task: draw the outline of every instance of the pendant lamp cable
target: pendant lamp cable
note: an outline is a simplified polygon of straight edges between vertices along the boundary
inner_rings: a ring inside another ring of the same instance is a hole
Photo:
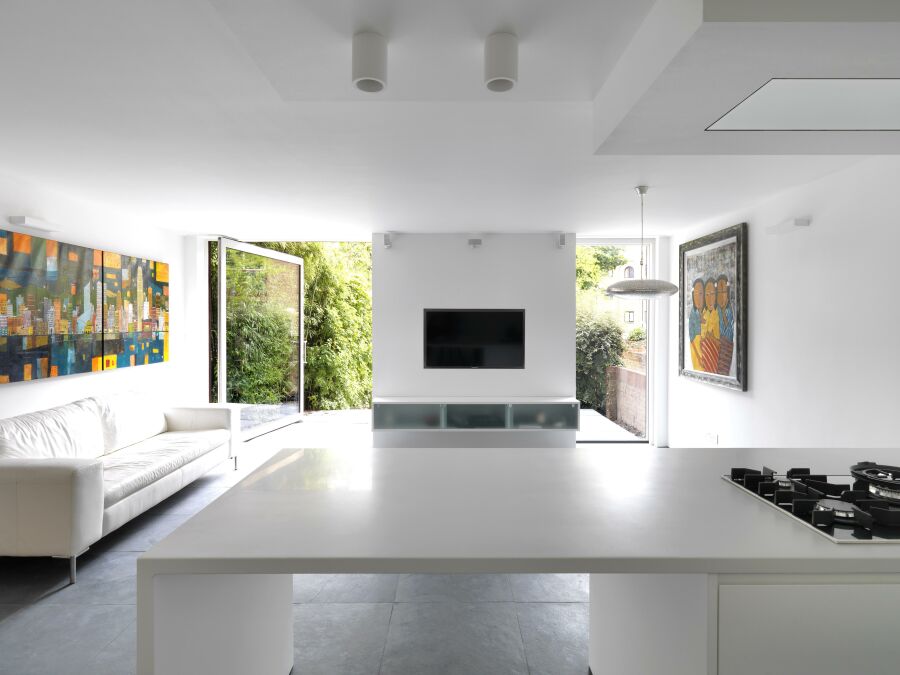
[[[645,279],[644,258],[644,191],[639,191],[641,207],[641,234],[640,253],[640,257],[641,279]]]

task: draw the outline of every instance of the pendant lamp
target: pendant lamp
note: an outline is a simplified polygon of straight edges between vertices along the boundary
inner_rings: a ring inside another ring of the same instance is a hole
[[[639,279],[627,279],[615,282],[606,289],[607,295],[613,297],[640,299],[652,299],[674,295],[678,290],[677,286],[665,280],[645,278],[644,251],[644,196],[648,190],[648,186],[642,185],[635,188],[640,197],[641,205],[641,250],[640,265],[641,273]]]

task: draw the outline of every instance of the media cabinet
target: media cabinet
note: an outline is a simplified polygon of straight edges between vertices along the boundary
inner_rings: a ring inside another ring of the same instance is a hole
[[[448,446],[529,447],[574,447],[575,432],[579,429],[579,401],[573,397],[457,397],[375,397],[373,401],[372,424],[376,447]]]

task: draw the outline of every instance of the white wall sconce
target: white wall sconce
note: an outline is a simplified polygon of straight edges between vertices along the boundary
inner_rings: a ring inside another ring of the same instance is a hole
[[[509,91],[516,85],[518,77],[518,39],[515,34],[508,32],[496,32],[486,38],[484,50],[484,82],[488,90],[499,93]]]
[[[353,36],[352,53],[352,81],[358,90],[368,93],[376,93],[381,91],[385,88],[387,81],[387,42],[384,36],[376,32],[366,31],[357,33]]]
[[[392,233],[388,232],[382,234],[383,245],[385,249],[390,249],[393,244],[393,237]]]
[[[561,233],[555,233],[556,243],[557,248],[562,249],[566,247],[567,243],[567,237],[566,233],[559,232]]]
[[[477,249],[483,245],[483,238],[480,236],[472,236],[467,239],[468,246],[473,249]]]
[[[8,219],[9,224],[18,231],[26,234],[30,234],[41,237],[54,233],[59,232],[59,228],[41,219],[29,216],[9,216]]]
[[[807,229],[811,226],[811,218],[789,218],[775,225],[768,226],[766,229],[767,234],[779,235]]]

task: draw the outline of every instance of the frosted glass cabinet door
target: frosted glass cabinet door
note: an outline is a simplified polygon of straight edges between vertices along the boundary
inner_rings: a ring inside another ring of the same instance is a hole
[[[373,405],[373,428],[385,430],[396,429],[436,429],[441,427],[441,404],[377,404]]]
[[[900,584],[810,585],[722,585],[719,589],[719,675],[896,675],[900,670]]]
[[[447,404],[446,409],[446,425],[448,429],[502,429],[506,427],[507,404]]]
[[[578,429],[579,409],[578,404],[563,403],[559,404],[517,404],[512,404],[512,428],[521,429],[533,428],[538,429]]]

